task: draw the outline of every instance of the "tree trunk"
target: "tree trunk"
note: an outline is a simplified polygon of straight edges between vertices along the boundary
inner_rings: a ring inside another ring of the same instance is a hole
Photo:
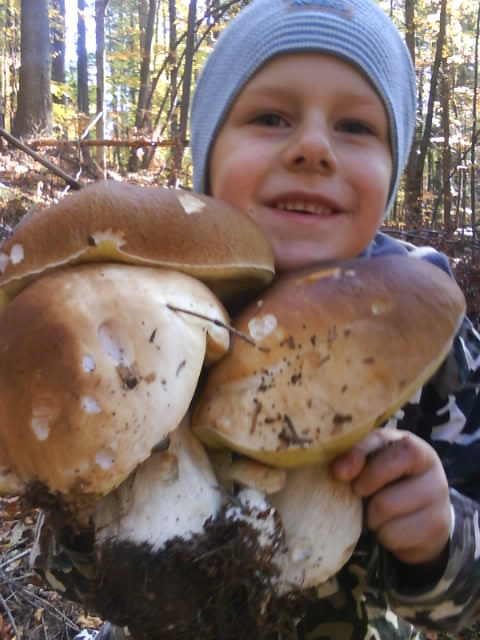
[[[186,43],[184,68],[182,84],[182,93],[180,115],[180,124],[176,147],[175,148],[175,159],[173,175],[170,178],[170,184],[178,184],[181,179],[181,170],[184,150],[187,143],[187,126],[190,102],[193,62],[193,58],[195,47],[195,28],[197,0],[190,0]]]
[[[176,5],[175,0],[169,0],[169,43],[168,66],[169,85],[167,88],[167,93],[165,97],[170,96],[171,116],[169,119],[169,138],[176,141],[178,134],[178,112],[176,108],[177,98],[178,67],[179,63],[177,30],[176,26],[177,22]],[[168,166],[175,168],[176,156],[176,149],[174,148],[170,152]]]
[[[50,133],[52,129],[52,107],[50,83],[50,54],[48,0],[21,0],[21,60],[18,104],[13,131],[17,137],[31,135],[38,132]]]
[[[88,76],[88,62],[86,46],[85,8],[85,0],[77,0],[77,12],[78,16],[77,21],[77,70],[78,96],[78,106],[79,112],[84,114],[88,121],[89,111]]]
[[[148,0],[148,11],[147,13],[146,0],[141,0],[140,15],[140,51],[141,57],[140,80],[140,87],[138,98],[135,121],[137,132],[146,134],[151,127],[151,113],[148,103],[150,83],[150,70],[151,52],[157,7],[157,0]],[[138,171],[138,154],[132,151],[129,161],[129,171]]]
[[[478,6],[475,37],[474,79],[472,114],[472,129],[471,158],[471,222],[473,234],[474,241],[476,237],[476,200],[475,196],[476,184],[476,148],[477,126],[477,103],[478,81],[478,69],[480,26],[480,3]],[[472,262],[476,263],[476,253],[472,246]]]
[[[415,35],[416,31],[415,18],[415,0],[405,0],[405,38],[406,44],[410,54],[412,61],[415,67]]]
[[[66,74],[65,69],[65,0],[52,0],[53,13],[51,29],[52,37],[52,80],[59,85],[53,95],[53,101],[58,104],[65,104],[66,100],[65,91]]]
[[[96,68],[97,76],[96,99],[96,108],[98,119],[96,125],[96,136],[97,140],[103,140],[105,128],[105,110],[104,87],[105,81],[104,77],[105,69],[105,13],[108,0],[95,0],[96,49]],[[104,171],[105,166],[105,148],[102,146],[97,147],[96,158],[98,166]]]
[[[425,161],[431,133],[433,116],[434,104],[438,83],[438,79],[441,62],[443,55],[443,48],[445,40],[447,17],[447,0],[441,0],[439,32],[437,38],[435,58],[431,76],[430,89],[427,111],[423,133],[420,143],[419,153],[410,153],[409,164],[410,164],[406,182],[405,193],[406,218],[407,226],[415,228],[421,226],[422,220],[422,205],[421,201],[423,189],[422,186]]]
[[[440,80],[440,91],[441,119],[443,136],[442,155],[442,187],[444,206],[444,213],[443,218],[444,228],[448,230],[452,227],[451,212],[452,205],[451,188],[451,163],[450,140],[450,79],[448,63],[445,56],[442,61],[442,70]]]
[[[88,59],[86,47],[85,3],[85,0],[77,0],[77,100],[79,115],[78,138],[82,137],[89,123]],[[92,161],[89,148],[87,147],[81,147],[81,154],[83,161],[88,173],[96,178],[96,169]]]

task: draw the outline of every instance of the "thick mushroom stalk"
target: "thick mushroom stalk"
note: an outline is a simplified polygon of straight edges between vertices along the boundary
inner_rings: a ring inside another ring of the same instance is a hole
[[[277,586],[277,590],[280,595],[292,592],[301,592],[321,585],[338,572],[351,556],[361,533],[362,513],[362,502],[352,491],[349,485],[333,480],[327,465],[318,464],[289,470],[287,474],[285,487],[279,492],[269,496],[269,502],[276,510],[280,517],[284,534],[284,542],[274,557],[272,562],[280,569]]]
[[[189,407],[207,352],[225,353],[229,344],[228,331],[210,321],[229,322],[226,313],[216,297],[199,281],[183,274],[149,268],[114,265],[92,265],[57,271],[34,282],[17,296],[0,315],[0,331],[4,341],[0,354],[0,436],[5,483],[15,478],[35,503],[51,506],[57,501],[79,525],[87,523],[93,501],[118,486],[180,422]],[[171,310],[171,306],[200,314],[194,315]]]
[[[276,594],[277,568],[272,559],[281,545],[283,531],[277,513],[260,492],[249,489],[242,490],[235,499],[220,490],[204,447],[191,433],[185,422],[171,433],[168,450],[152,455],[117,489],[99,502],[93,516],[98,573],[90,596],[96,610],[119,625],[128,626],[135,640],[176,640],[180,638],[237,638],[243,640],[259,637],[259,633],[292,631],[295,623],[287,608],[283,610]]]
[[[282,526],[282,542],[272,559],[276,577],[269,586],[273,600],[283,606],[286,601],[281,597],[285,595],[292,604],[297,598],[300,603],[305,600],[308,593],[331,578],[349,559],[360,536],[362,519],[362,500],[352,492],[351,485],[334,480],[327,464],[315,464],[287,470],[270,466],[252,459],[240,457],[228,463],[223,463],[221,476],[223,485],[233,491],[232,481],[243,490],[248,489],[258,492],[276,512]],[[212,457],[218,458],[216,451]]]
[[[216,516],[222,505],[223,497],[218,487],[215,475],[203,446],[191,433],[185,420],[170,435],[164,450],[153,453],[125,482],[98,502],[93,514],[97,552],[102,563],[102,549],[129,543],[148,546],[153,553],[165,547],[168,540],[177,537],[187,541],[202,531],[206,521]]]

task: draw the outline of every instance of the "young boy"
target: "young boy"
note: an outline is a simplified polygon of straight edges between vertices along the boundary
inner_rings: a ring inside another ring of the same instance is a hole
[[[449,271],[447,257],[428,249],[419,250],[377,232],[392,204],[413,138],[416,112],[415,78],[410,56],[393,24],[373,0],[255,0],[224,30],[198,81],[193,104],[191,132],[195,190],[226,200],[249,214],[268,235],[275,253],[278,273],[329,260],[397,253],[423,258]],[[324,587],[298,627],[298,638],[347,640],[415,638],[413,625],[452,630],[470,623],[479,611],[480,529],[477,501],[480,497],[480,408],[476,384],[480,369],[480,338],[465,318],[449,356],[435,377],[388,424],[332,463],[332,472],[365,499],[365,531],[350,562]],[[97,640],[115,637],[107,624]]]
[[[447,258],[431,249],[416,249],[377,232],[393,202],[412,141],[416,114],[415,77],[409,53],[394,25],[373,0],[255,0],[225,29],[199,77],[192,108],[191,139],[194,173],[194,189],[228,201],[250,215],[269,237],[275,253],[277,273],[329,260],[397,253],[422,257],[449,271]],[[449,357],[436,375],[394,419],[331,464],[337,479],[352,483],[353,490],[365,500],[365,532],[350,562],[322,592],[299,627],[298,638],[350,640],[412,638],[415,630],[405,621],[430,628],[453,629],[468,624],[479,610],[480,532],[478,509],[480,465],[480,406],[476,384],[480,363],[480,338],[465,318]]]

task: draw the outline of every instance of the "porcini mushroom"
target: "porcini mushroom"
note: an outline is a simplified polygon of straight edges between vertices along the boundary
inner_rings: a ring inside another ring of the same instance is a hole
[[[322,269],[311,270],[279,278],[263,295],[238,314],[233,325],[256,341],[256,350],[248,342],[236,339],[230,354],[212,369],[193,415],[193,431],[209,446],[226,447],[274,466],[291,467],[326,461],[352,445],[408,401],[426,380],[431,377],[446,356],[465,311],[465,300],[457,284],[440,269],[423,260],[391,255],[372,260],[360,259]]]
[[[60,202],[24,219],[16,229],[12,237],[3,243],[0,250],[0,309],[31,281],[51,271],[84,262],[112,262],[163,268],[183,272],[202,280],[223,300],[245,292],[261,288],[270,282],[274,274],[272,250],[264,235],[250,218],[226,203],[204,195],[181,190],[158,187],[145,187],[114,181],[105,181],[95,183],[64,198]]]
[[[35,502],[49,504],[49,496],[54,496],[78,523],[87,525],[92,502],[120,484],[179,423],[189,407],[207,352],[225,353],[229,343],[228,331],[205,318],[227,323],[229,318],[213,293],[197,280],[177,272],[140,267],[105,264],[82,266],[54,272],[40,279],[19,294],[0,315],[0,330],[4,343],[0,353],[0,435],[4,467],[10,469]],[[171,310],[170,305],[201,315],[186,314]]]
[[[275,588],[277,594],[300,593],[329,579],[349,559],[361,531],[361,502],[348,485],[333,480],[326,463],[392,416],[433,375],[446,356],[465,312],[465,300],[458,286],[447,274],[427,262],[403,256],[387,256],[373,260],[358,259],[322,268],[305,270],[279,278],[272,286],[234,318],[234,327],[256,341],[256,347],[236,337],[230,353],[212,368],[192,414],[192,431],[210,447],[228,449],[263,464],[286,470],[285,486],[267,497],[282,521],[284,543],[271,560],[279,572]],[[242,485],[258,487],[259,470],[249,471],[240,478]]]
[[[0,490],[15,493],[28,491],[35,504],[56,505],[72,518],[74,526],[86,525],[94,502],[120,484],[150,453],[152,448],[177,426],[191,402],[203,362],[221,357],[228,348],[227,315],[217,295],[225,299],[267,284],[273,276],[273,256],[266,238],[246,215],[211,198],[175,189],[147,188],[110,181],[89,186],[23,221],[0,249],[0,329],[2,337],[0,361]]]

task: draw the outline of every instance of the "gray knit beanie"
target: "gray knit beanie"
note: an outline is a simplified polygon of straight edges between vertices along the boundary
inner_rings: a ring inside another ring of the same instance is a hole
[[[245,85],[265,63],[278,55],[297,52],[315,52],[331,54],[351,63],[365,75],[379,94],[387,112],[393,161],[393,177],[386,212],[392,207],[401,174],[407,161],[414,133],[416,104],[414,68],[408,51],[394,24],[374,0],[253,0],[224,30],[209,57],[199,77],[192,104],[191,127],[191,147],[193,162],[194,190],[205,193],[209,188],[208,168],[213,143],[235,100]]]

